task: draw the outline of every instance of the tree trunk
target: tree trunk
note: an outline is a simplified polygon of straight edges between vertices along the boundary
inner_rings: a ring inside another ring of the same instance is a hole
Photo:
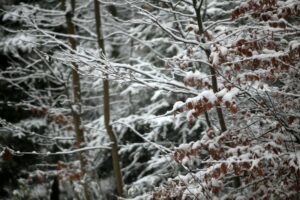
[[[123,183],[120,165],[119,161],[118,148],[118,142],[116,137],[110,124],[110,106],[109,87],[108,74],[106,74],[106,78],[104,79],[103,80],[103,98],[104,118],[104,122],[107,133],[112,143],[112,153],[113,167],[116,183],[118,196],[122,196],[123,194]],[[102,31],[101,27],[102,25],[101,19],[100,6],[98,0],[94,0],[94,7],[96,26],[97,40],[99,49],[102,49],[102,52],[105,56],[105,49]]]
[[[197,8],[197,0],[193,0],[193,4],[196,14],[198,27],[199,29],[199,33],[202,37],[201,42],[205,43],[206,42],[204,36],[204,31],[201,14],[201,8],[203,1],[204,0],[201,0],[201,2],[199,6]],[[227,129],[225,121],[222,110],[219,104],[217,102],[216,107],[217,113],[221,129],[222,132],[225,132]],[[215,69],[211,66],[208,67],[210,67],[210,71],[212,78],[212,86],[214,93],[218,92],[218,88],[217,83],[216,73]],[[211,53],[209,49],[206,49],[205,51],[207,58],[208,60],[209,58]]]
[[[84,134],[83,129],[81,126],[81,97],[80,78],[78,72],[78,67],[76,63],[72,62],[73,67],[72,70],[72,79],[73,99],[71,107],[72,112],[74,129],[76,134],[76,146],[77,148],[81,148],[84,144]],[[66,16],[67,28],[68,34],[73,35],[75,34],[75,28],[72,20],[73,18],[74,13],[75,9],[75,0],[71,0],[71,10],[66,11]],[[79,152],[80,165],[82,177],[85,177],[86,171],[86,161],[84,156],[84,152]],[[88,200],[90,199],[90,197],[86,180],[84,180],[84,191],[85,199]],[[69,41],[72,49],[76,50],[77,46],[76,41],[73,37],[69,37]],[[66,0],[61,0],[63,4]],[[65,5],[62,6],[65,7]]]
[[[55,175],[54,180],[52,184],[50,198],[50,200],[59,200],[59,196],[60,192],[59,187],[59,180],[57,175],[56,177]]]
[[[205,43],[204,32],[203,24],[201,14],[201,7],[203,3],[204,0],[200,0],[200,4],[201,5],[197,6],[197,0],[193,0],[193,6],[195,10],[197,19],[197,22],[199,30],[199,34],[202,36],[201,41],[203,43]],[[223,113],[222,108],[221,108],[219,103],[216,104],[216,109],[219,121],[220,126],[221,128],[221,132],[225,132],[227,129]],[[216,73],[215,69],[212,66],[208,66],[210,67],[210,71],[212,78],[212,85],[213,91],[214,93],[218,92],[218,85],[217,80]],[[235,188],[238,188],[241,184],[240,179],[239,177],[235,177],[233,180],[234,184],[233,184]],[[205,49],[205,54],[206,52],[207,59],[209,59],[211,53],[209,49]]]

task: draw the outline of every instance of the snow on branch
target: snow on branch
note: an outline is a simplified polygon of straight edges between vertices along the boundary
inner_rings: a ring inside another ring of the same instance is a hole
[[[28,152],[16,150],[14,150],[8,147],[2,147],[3,149],[0,154],[1,157],[5,160],[10,160],[15,156],[33,155],[40,156],[50,156],[65,155],[78,153],[88,151],[102,149],[106,149],[110,150],[112,148],[109,146],[96,146],[92,147],[88,147],[80,148],[72,150],[68,150],[66,149],[62,151],[56,152],[44,152],[46,153],[33,151],[32,152]]]

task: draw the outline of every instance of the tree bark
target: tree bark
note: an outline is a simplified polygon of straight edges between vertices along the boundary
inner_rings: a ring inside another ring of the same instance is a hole
[[[120,165],[119,161],[118,148],[118,142],[116,137],[110,124],[110,106],[109,87],[108,74],[104,75],[107,76],[103,80],[103,102],[104,122],[107,133],[112,143],[112,155],[113,167],[115,178],[117,188],[117,192],[118,196],[122,196],[123,194],[123,183]],[[105,56],[105,49],[103,36],[102,31],[102,24],[101,19],[100,6],[98,0],[94,0],[94,7],[96,26],[97,40],[99,49],[102,49],[102,52]]]
[[[58,176],[55,176],[53,181],[51,189],[50,200],[59,200],[59,196],[60,192],[59,187],[59,181]]]
[[[201,42],[204,43],[206,42],[204,36],[204,31],[202,19],[201,14],[201,7],[203,3],[204,0],[200,0],[200,3],[198,7],[197,2],[197,0],[193,0],[193,6],[195,10],[196,14],[198,27],[200,36],[201,36]],[[227,129],[222,109],[219,103],[216,104],[216,109],[219,121],[220,126],[221,128],[221,132],[225,132]],[[218,85],[217,80],[216,73],[215,69],[211,66],[208,66],[210,67],[210,71],[212,78],[212,86],[214,93],[218,92]],[[233,180],[234,183],[233,184],[235,188],[236,188],[240,187],[241,183],[240,179],[239,177],[235,177]],[[209,59],[211,53],[209,49],[205,49],[205,54],[206,52],[207,59]]]
[[[197,6],[197,0],[193,0],[193,6],[195,10],[197,19],[197,23],[199,31],[199,33],[202,38],[201,37],[201,42],[204,43],[206,42],[204,36],[204,31],[201,14],[201,7],[203,3],[203,0],[201,0],[200,4],[201,5]],[[225,121],[222,110],[219,103],[216,104],[216,109],[222,133],[223,131],[224,133],[227,129]],[[214,93],[218,92],[218,86],[217,82],[216,73],[215,69],[211,66],[209,66],[212,79],[212,86]],[[211,53],[209,49],[205,49],[205,54],[206,52],[207,59],[209,59]]]
[[[72,61],[72,87],[73,99],[71,107],[74,128],[76,135],[76,146],[77,148],[81,148],[84,144],[84,134],[83,129],[81,123],[81,97],[80,78],[78,72],[78,67],[76,63]],[[75,34],[75,27],[72,20],[73,18],[76,4],[75,0],[71,0],[71,10],[68,10],[66,13],[67,30],[68,34],[73,35]],[[79,154],[81,173],[83,175],[81,176],[85,178],[86,170],[86,161],[84,156],[84,152],[80,152]],[[86,180],[85,179],[83,184],[84,188],[84,192],[85,198],[86,200],[90,200],[90,197]],[[69,42],[73,50],[76,50],[77,46],[76,40],[72,37],[69,37]],[[61,0],[63,4],[66,0]],[[65,9],[65,5],[61,5],[64,7]]]

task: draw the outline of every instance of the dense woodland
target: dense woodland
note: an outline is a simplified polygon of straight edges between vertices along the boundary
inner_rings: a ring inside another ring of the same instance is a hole
[[[0,193],[0,199],[46,199],[53,200],[64,199],[93,200],[130,199],[135,200],[158,199],[221,199],[225,200],[284,199],[300,199],[300,0],[43,0],[0,0]]]

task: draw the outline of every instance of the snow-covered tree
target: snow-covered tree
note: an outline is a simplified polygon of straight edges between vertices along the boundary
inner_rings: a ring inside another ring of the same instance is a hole
[[[147,3],[154,9],[140,7],[141,13],[163,30],[176,42],[188,46],[181,57],[174,59],[172,69],[177,69],[176,64],[181,61],[180,71],[187,89],[195,88],[198,92],[192,97],[175,103],[170,113],[184,113],[190,122],[205,115],[208,130],[202,132],[200,140],[180,145],[173,151],[173,159],[185,166],[186,172],[169,181],[167,185],[162,186],[151,196],[156,199],[175,197],[186,199],[203,199],[219,198],[230,199],[243,198],[247,199],[256,198],[296,198],[299,194],[299,185],[298,181],[299,171],[298,157],[299,151],[299,125],[298,107],[299,99],[298,88],[296,84],[299,77],[299,21],[299,3],[295,1],[247,1],[239,2],[235,8],[226,1],[215,2],[214,8],[210,9],[210,4],[203,6],[207,2],[195,0],[191,2],[178,2],[177,9],[187,9],[180,20],[186,33],[183,38],[178,29],[174,28],[173,24],[162,20],[157,10],[168,12],[172,10],[163,8],[167,3],[159,5]],[[190,169],[189,162],[195,159],[200,159],[196,170]],[[219,8],[219,13],[209,14]],[[227,14],[223,9],[229,7]],[[188,13],[193,16],[188,18]],[[198,66],[192,65],[199,62]]]
[[[26,154],[33,155],[56,156],[56,160],[46,160],[50,163],[39,164],[39,169],[30,173],[32,178],[44,179],[55,175],[59,184],[65,184],[64,195],[77,198],[104,199],[108,191],[118,190],[118,194],[132,199],[167,199],[171,198],[186,199],[296,199],[299,194],[299,140],[299,81],[300,42],[299,30],[300,4],[295,0],[246,0],[240,1],[208,0],[108,1],[75,1],[68,0],[41,5],[21,4],[4,13],[3,20],[22,24],[14,27],[3,26],[3,30],[12,34],[1,42],[1,50],[12,57],[11,67],[1,72],[1,80],[23,91],[27,98],[15,105],[30,110],[37,120],[26,119],[25,125],[2,122],[3,126],[24,137],[34,137],[33,143],[40,146],[33,153],[13,148],[3,148],[2,158]],[[108,183],[114,175],[112,161],[116,164],[116,149],[119,149],[121,172],[117,177],[122,176],[125,185]],[[72,90],[71,72],[80,80],[80,91]],[[38,122],[46,130],[41,134],[29,129]],[[80,118],[77,129],[82,132],[75,137],[72,118]],[[72,98],[77,96],[79,100],[73,103]],[[51,143],[41,147],[41,142]],[[37,84],[36,80],[42,81],[43,85]],[[107,110],[111,111],[109,116],[105,115]],[[19,52],[29,52],[26,56]],[[78,161],[81,156],[81,169]],[[111,146],[114,153],[111,157]]]

